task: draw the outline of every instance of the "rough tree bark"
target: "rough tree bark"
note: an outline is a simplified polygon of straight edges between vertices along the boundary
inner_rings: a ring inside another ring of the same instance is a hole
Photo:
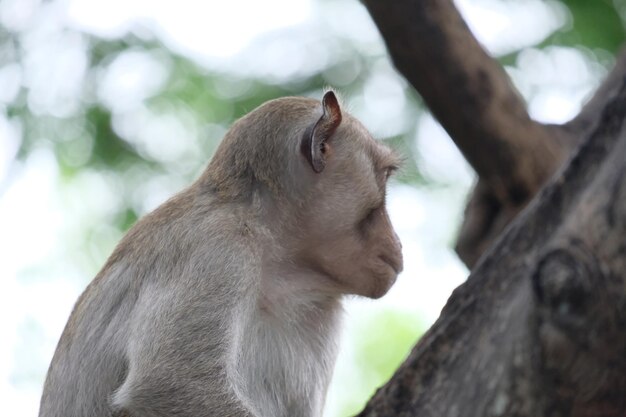
[[[522,101],[500,66],[482,50],[450,0],[363,0],[385,39],[394,63],[422,97],[480,176],[468,206],[457,246],[461,259],[474,268],[467,282],[454,292],[435,325],[427,332],[388,384],[377,392],[359,416],[523,416],[626,417],[626,125],[626,52],[621,55],[613,72],[575,119],[562,126],[545,126],[531,120]]]

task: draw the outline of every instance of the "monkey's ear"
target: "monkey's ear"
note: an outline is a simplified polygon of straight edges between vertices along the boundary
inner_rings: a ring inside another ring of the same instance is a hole
[[[309,162],[316,173],[322,172],[326,164],[326,160],[330,150],[328,140],[340,124],[342,120],[342,116],[338,101],[333,91],[328,91],[324,96],[322,100],[323,113],[319,120],[306,130],[304,137],[301,144],[301,151]]]

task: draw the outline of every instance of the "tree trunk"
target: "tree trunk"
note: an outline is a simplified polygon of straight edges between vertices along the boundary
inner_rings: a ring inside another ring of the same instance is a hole
[[[623,122],[626,117],[626,54],[622,54],[612,74],[575,119],[563,126],[546,126],[531,120],[521,99],[499,65],[478,44],[450,0],[364,0],[383,36],[395,64],[420,94],[480,176],[468,206],[456,249],[473,271],[467,282],[454,291],[436,324],[426,333],[392,379],[374,395],[360,416],[525,416],[587,416],[626,417],[626,127]]]

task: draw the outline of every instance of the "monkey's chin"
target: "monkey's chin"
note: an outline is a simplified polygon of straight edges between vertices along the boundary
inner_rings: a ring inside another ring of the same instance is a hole
[[[393,272],[390,272],[384,275],[380,275],[376,276],[372,283],[370,290],[367,294],[363,294],[365,297],[373,299],[378,299],[384,296],[390,289],[396,281],[398,274],[391,268]]]

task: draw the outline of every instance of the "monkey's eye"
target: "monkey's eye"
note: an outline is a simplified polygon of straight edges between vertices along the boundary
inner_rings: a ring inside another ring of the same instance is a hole
[[[364,214],[361,219],[358,223],[358,230],[365,235],[373,222],[378,211],[379,207],[375,207],[367,210]]]

